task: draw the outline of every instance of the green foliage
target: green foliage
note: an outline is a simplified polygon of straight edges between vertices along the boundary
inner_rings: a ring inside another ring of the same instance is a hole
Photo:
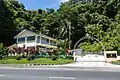
[[[63,43],[58,45],[64,49],[68,47],[68,41],[72,42],[71,43],[72,48],[76,42],[81,38],[89,34],[89,35],[94,37],[98,39],[102,42],[105,47],[106,50],[119,50],[120,48],[120,1],[118,0],[99,0],[97,1],[95,0],[91,3],[87,2],[81,3],[79,3],[75,0],[71,0],[67,2],[61,4],[59,9],[57,10],[47,8],[46,10],[43,10],[39,8],[38,10],[26,10],[23,4],[20,3],[16,0],[1,0],[0,3],[0,28],[0,36],[1,38],[0,43],[2,43],[6,46],[7,46],[14,43],[13,37],[20,31],[25,28],[33,31],[47,35],[51,37],[64,40],[65,41],[59,42]],[[91,51],[97,50],[101,50],[101,47],[100,47],[98,42],[91,42],[89,43],[83,43],[82,48],[87,49],[85,50],[93,50]],[[70,36],[70,41],[69,38],[69,34]],[[86,44],[88,45],[88,47],[85,45]],[[95,47],[93,48],[91,49],[91,47]]]
[[[3,58],[2,54],[1,56],[0,54],[0,60],[4,59]]]
[[[65,55],[65,49],[61,48],[60,47],[57,53],[57,54],[61,55]]]
[[[68,55],[70,56],[66,56],[66,59],[72,59],[73,60],[74,59],[72,55]]]
[[[47,8],[46,7],[47,13],[51,14],[49,13],[54,13],[54,9],[52,7],[51,9]]]
[[[11,40],[13,36],[13,33],[16,34],[14,33],[16,28],[15,29],[14,20],[14,13],[11,8],[11,10],[9,9],[13,6],[11,5],[9,6],[10,3],[7,4],[6,0],[1,0],[0,3],[0,17],[1,15],[0,20],[0,27],[1,25],[0,30],[0,36],[1,38],[0,43],[3,43],[8,46],[11,41]]]
[[[28,55],[26,59],[29,61],[34,60],[35,56],[34,58],[34,55],[29,55],[29,57]]]
[[[57,56],[53,55],[52,58],[53,61],[57,60]]]
[[[9,56],[6,58],[11,59],[16,59],[16,56]]]
[[[0,59],[0,64],[60,64],[58,65],[63,64],[72,63],[73,61],[74,60],[66,59],[58,59],[54,61],[48,58],[39,58],[29,61],[25,59],[17,60],[13,59],[1,60]]]
[[[41,14],[42,14],[42,9],[38,9],[38,13]]]
[[[7,51],[7,47],[6,49],[2,43],[0,43],[0,55],[4,57],[8,55]]]
[[[67,39],[65,40],[58,40],[57,43],[58,48],[65,50],[67,47],[68,49],[68,44],[69,44]]]
[[[89,42],[85,42],[80,44],[80,48],[84,50],[85,51],[96,51],[103,50],[101,44],[99,42],[95,42],[92,44]]]
[[[120,61],[114,61],[110,63],[117,65],[120,65]]]
[[[21,60],[21,56],[16,56],[16,60]]]

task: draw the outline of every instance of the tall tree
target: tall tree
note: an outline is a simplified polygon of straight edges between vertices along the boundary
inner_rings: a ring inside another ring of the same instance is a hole
[[[1,0],[0,3],[0,38],[1,36],[0,42],[5,43],[3,44],[7,46],[14,41],[11,40],[13,40],[12,37],[14,36],[14,32],[16,32],[16,27],[14,25],[14,12],[10,9],[9,8],[11,7],[10,4],[8,4],[5,0]]]

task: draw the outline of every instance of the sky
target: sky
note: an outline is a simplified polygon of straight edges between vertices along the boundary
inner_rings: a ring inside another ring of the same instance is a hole
[[[42,9],[51,8],[58,9],[60,4],[62,3],[60,2],[65,2],[70,0],[18,0],[19,2],[24,4],[25,8],[31,10],[36,10],[40,8]]]

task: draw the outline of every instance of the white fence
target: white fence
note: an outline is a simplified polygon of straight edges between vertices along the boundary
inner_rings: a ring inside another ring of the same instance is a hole
[[[92,54],[94,55],[89,54],[88,55],[82,56],[75,56],[75,61],[80,62],[105,62],[106,61],[105,56],[101,55],[96,55]]]
[[[76,61],[81,62],[79,61],[84,62],[105,62],[106,60],[103,52],[102,51],[96,52],[90,52],[79,50],[75,50],[73,51],[74,61]]]

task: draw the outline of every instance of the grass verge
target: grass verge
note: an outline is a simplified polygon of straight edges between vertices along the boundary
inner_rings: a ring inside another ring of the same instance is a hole
[[[12,59],[0,60],[0,64],[55,64],[55,65],[59,64],[63,64],[72,63],[73,61],[74,60],[66,59],[58,59],[54,61],[48,58],[38,58],[30,61],[28,61],[25,59],[18,60]]]
[[[116,65],[120,65],[120,61],[112,61],[111,63]]]

